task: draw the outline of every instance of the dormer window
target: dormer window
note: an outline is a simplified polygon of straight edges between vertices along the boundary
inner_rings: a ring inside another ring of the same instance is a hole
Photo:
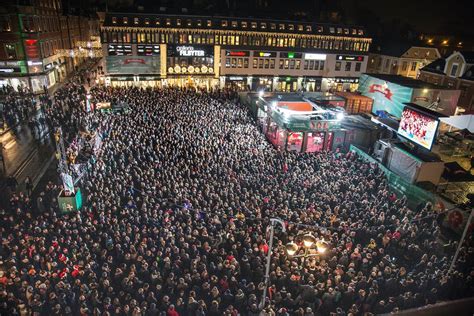
[[[139,18],[135,17],[134,19],[134,23],[135,25],[139,24]]]
[[[458,74],[457,73],[459,67],[459,64],[455,63],[452,66],[450,74],[450,76],[454,77]]]
[[[116,17],[112,17],[112,24],[116,24],[117,22],[117,18]]]
[[[241,27],[243,28],[247,28],[248,25],[246,21],[242,21],[241,23]]]
[[[252,22],[251,24],[251,28],[254,29],[258,28],[257,27],[257,23],[256,22]]]
[[[128,24],[128,17],[124,17],[123,20],[123,24]]]

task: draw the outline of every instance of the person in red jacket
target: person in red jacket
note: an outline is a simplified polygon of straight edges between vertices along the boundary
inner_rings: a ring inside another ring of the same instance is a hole
[[[167,311],[167,316],[180,316],[178,312],[175,310],[175,306],[174,305],[170,305],[169,309]]]

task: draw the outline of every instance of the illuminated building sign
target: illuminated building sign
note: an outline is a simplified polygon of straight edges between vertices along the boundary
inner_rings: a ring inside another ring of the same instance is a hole
[[[286,58],[290,59],[297,58],[302,58],[302,53],[288,52],[280,52],[280,58]]]
[[[275,58],[276,56],[276,52],[268,52],[258,51],[254,51],[254,57],[266,57]]]
[[[244,79],[244,77],[240,76],[230,76],[229,79],[231,81],[243,81]]]
[[[327,55],[326,54],[312,53],[305,53],[305,57],[303,57],[307,60],[326,60]]]
[[[111,56],[131,56],[132,54],[132,46],[130,45],[123,45],[109,44],[108,49],[108,55]]]
[[[358,61],[360,62],[364,60],[364,56],[354,55],[337,55],[336,58],[337,60],[348,61]]]
[[[21,72],[21,70],[22,69],[14,67],[16,68],[0,68],[0,73],[8,73]]]
[[[213,47],[211,46],[199,45],[168,45],[168,55],[174,57],[212,57],[213,55]]]
[[[248,57],[250,56],[250,52],[248,51],[226,51],[226,56],[237,57]]]

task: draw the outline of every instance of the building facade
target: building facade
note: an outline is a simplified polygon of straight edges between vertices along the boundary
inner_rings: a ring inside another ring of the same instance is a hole
[[[367,72],[377,74],[386,74],[399,75],[416,79],[419,75],[421,68],[435,60],[441,57],[441,56],[437,48],[431,47],[418,47],[414,46],[397,52],[388,50],[369,54],[369,61],[367,67]]]
[[[0,11],[0,86],[9,85],[15,88],[27,88],[36,93],[44,92],[44,87],[48,88],[61,81],[78,65],[82,62],[84,58],[77,58],[63,52],[75,48],[80,41],[89,41],[94,32],[91,32],[91,19],[83,17],[64,15],[61,0],[39,0],[7,1]],[[98,36],[98,23],[92,23],[95,27],[95,35]]]
[[[437,85],[445,87],[457,89],[461,91],[460,97],[458,102],[458,106],[468,112],[473,113],[474,111],[474,51],[456,51],[445,58],[440,58],[429,64],[421,69],[420,75],[419,79]]]
[[[171,85],[204,87],[208,88],[232,86],[243,90],[294,91],[301,90],[316,91],[339,90],[356,90],[360,74],[366,71],[367,57],[371,39],[365,33],[364,28],[344,26],[297,22],[247,19],[224,17],[184,16],[107,13],[101,28],[101,40],[106,63],[106,80],[113,85],[127,85],[136,84],[152,86]]]

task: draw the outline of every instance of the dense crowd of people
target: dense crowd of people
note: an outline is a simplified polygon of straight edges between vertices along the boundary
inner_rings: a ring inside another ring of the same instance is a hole
[[[453,272],[447,273],[455,245],[444,247],[439,243],[440,227],[430,203],[415,211],[408,208],[406,199],[390,192],[383,172],[350,152],[326,152],[298,154],[276,150],[267,142],[248,112],[232,91],[197,92],[192,89],[167,88],[155,89],[95,87],[90,90],[93,102],[126,102],[132,111],[124,114],[86,113],[83,101],[85,90],[80,84],[73,82],[59,90],[48,111],[48,122],[53,126],[62,126],[69,138],[91,125],[107,126],[111,131],[104,137],[103,147],[82,187],[85,197],[82,211],[65,214],[58,213],[56,197],[60,186],[50,183],[35,201],[20,197],[12,200],[10,210],[3,212],[0,283],[0,307],[2,313],[25,315],[299,315],[367,315],[391,312],[474,295],[473,249],[471,236],[463,249]],[[300,234],[310,232],[330,245],[325,253],[304,259],[287,256],[285,245],[291,241],[301,244]],[[265,258],[269,250],[268,235],[269,224],[272,217],[283,219],[286,231],[277,228],[271,261],[268,297],[262,310],[259,305],[264,288]]]

